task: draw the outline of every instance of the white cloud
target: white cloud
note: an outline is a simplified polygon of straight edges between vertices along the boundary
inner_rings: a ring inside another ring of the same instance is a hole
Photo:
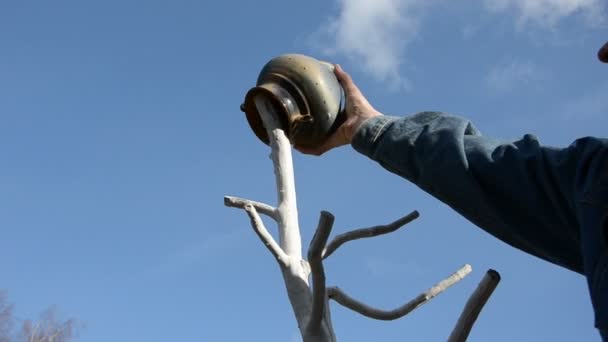
[[[377,80],[389,82],[393,86],[403,87],[408,84],[400,74],[400,67],[403,63],[406,49],[409,44],[417,34],[419,25],[419,10],[424,1],[420,0],[338,0],[339,12],[336,16],[330,17],[327,24],[314,36],[320,39],[324,52],[332,56],[339,55],[347,58]]]
[[[449,4],[447,0],[337,0],[337,13],[329,17],[326,22],[313,36],[314,44],[323,53],[332,57],[344,57],[359,69],[367,73],[377,80],[386,82],[395,88],[409,88],[408,79],[401,74],[402,67],[407,61],[406,56],[409,45],[418,36],[422,18],[428,8],[438,3]],[[606,23],[606,12],[608,1],[604,0],[484,0],[478,4],[481,11],[516,15],[517,24],[520,29],[530,24],[551,29],[564,19],[575,16],[583,18],[587,24],[597,25]],[[488,81],[496,84],[500,88],[506,88],[512,84],[530,81],[537,76],[532,64],[514,64],[502,66],[504,70],[496,69],[490,73]],[[470,24],[462,29],[463,39],[469,39],[480,31],[481,27]]]
[[[488,87],[496,91],[503,92],[509,91],[514,89],[540,81],[546,78],[545,74],[538,66],[531,62],[510,61],[510,62],[500,64],[493,67],[488,73],[484,81]]]
[[[529,23],[536,24],[547,27],[551,27],[555,25],[562,19],[569,16],[579,14],[583,16],[588,24],[592,25],[596,25],[600,23],[604,20],[605,0],[484,0],[484,4],[488,10],[495,12],[516,11],[518,18],[518,25],[522,26]]]

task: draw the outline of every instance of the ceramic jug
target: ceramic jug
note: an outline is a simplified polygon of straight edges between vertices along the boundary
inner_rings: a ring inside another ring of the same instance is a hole
[[[279,118],[282,127],[292,144],[297,147],[314,147],[319,145],[342,123],[343,117],[342,113],[345,106],[343,90],[333,72],[334,66],[329,63],[318,60],[308,56],[297,54],[285,54],[272,59],[263,67],[258,77],[256,85],[247,92],[244,102],[241,106],[241,110],[245,112],[249,125],[259,139],[265,143],[269,143],[267,134],[254,101],[255,96],[265,96],[272,105]]]

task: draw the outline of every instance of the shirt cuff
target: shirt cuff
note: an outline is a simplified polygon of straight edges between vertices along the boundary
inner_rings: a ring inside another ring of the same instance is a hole
[[[373,151],[374,145],[380,137],[390,125],[390,124],[399,119],[398,117],[379,115],[371,118],[363,122],[354,134],[351,144],[355,150],[369,157]]]

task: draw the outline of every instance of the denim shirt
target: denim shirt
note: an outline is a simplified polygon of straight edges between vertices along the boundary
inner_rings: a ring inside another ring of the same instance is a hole
[[[483,137],[470,121],[456,116],[435,112],[423,112],[405,118],[380,116],[367,120],[356,132],[352,144],[356,150],[381,164],[386,169],[405,178],[448,205],[473,223],[506,243],[538,257],[584,275],[587,279],[595,313],[595,325],[600,331],[604,341],[608,341],[608,219],[608,140],[588,137],[577,140],[567,148],[543,147],[533,135],[526,135],[520,140],[506,141]]]

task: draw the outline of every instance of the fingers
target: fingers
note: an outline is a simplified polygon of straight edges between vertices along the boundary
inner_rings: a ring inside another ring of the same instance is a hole
[[[300,152],[307,155],[320,156],[326,152],[330,149],[322,146],[314,147],[315,148],[306,147],[294,146],[295,149]]]
[[[296,149],[302,153],[306,154],[319,156],[328,151],[336,147],[337,147],[351,143],[346,133],[347,128],[342,124],[337,130],[336,132],[326,139],[323,143],[318,146],[312,147],[307,147],[295,146]],[[360,91],[353,81],[349,74],[344,71],[339,65],[334,65],[334,72],[344,91],[347,98],[347,103],[350,99],[357,98],[363,98],[363,97]]]
[[[296,150],[302,153],[306,154],[319,156],[332,149],[341,146],[345,145],[349,143],[344,134],[343,129],[339,129],[320,145],[312,148],[306,147],[301,147],[295,146]]]
[[[343,129],[344,128],[340,129],[339,129],[333,134],[323,143],[321,145],[318,150],[319,154],[320,155],[332,149],[349,143],[344,134]]]

